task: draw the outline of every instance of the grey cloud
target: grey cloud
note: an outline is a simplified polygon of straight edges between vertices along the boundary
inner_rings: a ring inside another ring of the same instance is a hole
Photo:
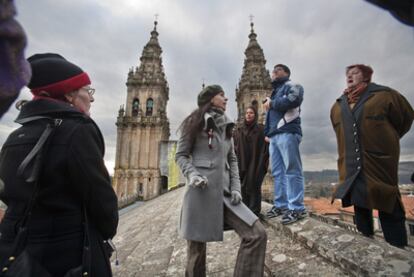
[[[193,1],[187,0],[167,1],[67,1],[38,0],[17,2],[19,18],[29,37],[28,55],[38,52],[54,51],[81,65],[90,74],[97,92],[91,113],[104,133],[107,146],[106,160],[113,163],[116,141],[116,128],[115,123],[119,106],[125,104],[126,94],[125,82],[129,68],[137,66],[144,45],[148,42],[153,25],[153,14],[159,13],[159,39],[163,52],[163,62],[170,88],[170,98],[167,110],[171,125],[172,138],[176,138],[175,131],[179,124],[189,112],[195,108],[195,96],[201,90],[202,77],[209,83],[220,83],[229,98],[228,113],[231,118],[237,117],[234,91],[240,77],[250,29],[248,15],[254,14],[254,28],[265,54],[268,70],[276,63],[286,63],[292,70],[292,80],[301,83],[305,89],[305,98],[302,108],[304,138],[301,146],[305,169],[335,168],[336,158],[336,143],[329,119],[330,108],[345,86],[344,70],[347,65],[355,63],[369,63],[374,69],[374,81],[394,88],[404,94],[410,102],[414,105],[414,92],[412,88],[412,77],[414,73],[414,33],[413,29],[398,22],[385,11],[363,1],[337,1],[265,0],[255,3],[246,0],[238,1]],[[414,160],[414,137],[411,132],[402,139],[402,158]],[[18,113],[12,109],[2,120],[0,128],[0,144],[5,140],[6,132],[4,126],[16,126],[11,122]],[[20,98],[29,98],[30,94],[26,92]]]

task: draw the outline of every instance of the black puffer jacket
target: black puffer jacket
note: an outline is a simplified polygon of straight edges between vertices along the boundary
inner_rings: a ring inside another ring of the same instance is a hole
[[[117,198],[111,186],[109,176],[103,162],[104,148],[104,140],[94,121],[74,108],[63,102],[42,99],[31,101],[23,106],[17,120],[35,116],[45,116],[62,119],[62,123],[54,133],[47,152],[44,157],[43,165],[38,184],[39,190],[32,216],[29,225],[29,249],[36,258],[55,276],[63,276],[67,270],[80,264],[82,256],[83,236],[82,217],[82,204],[85,199],[90,230],[92,249],[92,276],[111,276],[109,261],[102,243],[103,239],[111,238],[115,235],[118,221]],[[41,119],[26,124],[10,134],[0,153],[0,178],[5,182],[5,188],[0,194],[0,199],[8,205],[3,221],[0,225],[1,236],[0,241],[0,257],[2,261],[9,253],[18,225],[33,191],[33,183],[26,183],[23,177],[17,176],[17,168],[33,147],[46,127],[47,120]]]

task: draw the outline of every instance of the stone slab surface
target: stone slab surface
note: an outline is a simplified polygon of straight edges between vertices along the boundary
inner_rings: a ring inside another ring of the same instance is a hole
[[[139,205],[122,213],[117,235],[114,240],[117,246],[120,265],[113,265],[114,276],[125,277],[140,276],[144,277],[161,276],[184,276],[184,272],[186,257],[186,241],[178,236],[177,229],[182,197],[185,189],[177,189]],[[288,233],[286,229],[280,228],[280,224],[277,219],[264,222],[268,235],[268,242],[266,256],[265,276],[350,276],[342,267],[307,247],[306,243],[297,240]],[[208,243],[207,250],[207,276],[221,277],[232,276],[240,240],[234,231],[226,231],[224,237],[224,241]]]
[[[337,226],[331,225],[308,217],[293,224],[289,225],[282,225],[277,218],[271,219],[267,221],[270,227],[278,232],[282,232],[286,236],[309,249],[327,261],[342,268],[344,271],[353,276],[414,276],[414,253],[409,251],[391,246],[381,239],[371,239],[348,231]],[[263,203],[263,208],[266,210],[272,206],[267,203]]]

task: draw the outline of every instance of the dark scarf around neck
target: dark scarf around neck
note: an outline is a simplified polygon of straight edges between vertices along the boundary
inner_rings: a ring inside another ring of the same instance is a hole
[[[272,81],[272,86],[273,88],[277,88],[279,87],[289,80],[289,77],[287,76],[279,78],[278,78]]]

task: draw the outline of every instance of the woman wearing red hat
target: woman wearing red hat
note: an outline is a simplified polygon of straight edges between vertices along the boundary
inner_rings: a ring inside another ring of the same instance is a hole
[[[104,140],[98,127],[89,116],[90,103],[94,101],[93,95],[94,89],[90,87],[91,82],[86,72],[57,54],[36,54],[28,59],[32,69],[32,78],[28,86],[34,96],[33,100],[23,105],[16,121],[23,126],[10,134],[0,153],[0,178],[4,180],[5,188],[0,194],[0,199],[8,205],[4,218],[0,225],[0,256],[3,267],[1,271],[8,271],[3,262],[20,253],[12,253],[16,237],[22,226],[27,228],[27,238],[24,250],[52,276],[64,276],[68,270],[83,265],[82,271],[90,276],[111,276],[109,254],[103,242],[115,236],[118,220],[117,199],[110,183],[110,179],[103,160],[104,150]],[[89,252],[84,250],[85,246],[89,248]],[[40,171],[35,171],[36,165]],[[43,137],[45,142],[41,145]]]

